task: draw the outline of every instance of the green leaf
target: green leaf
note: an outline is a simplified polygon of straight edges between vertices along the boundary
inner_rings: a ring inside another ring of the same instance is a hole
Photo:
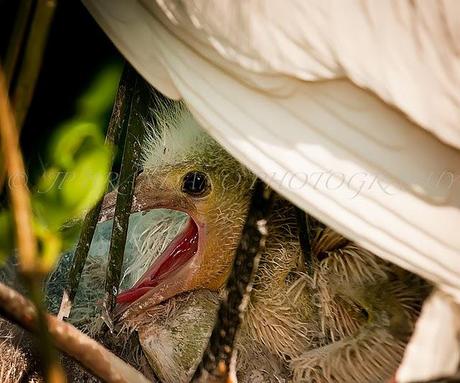
[[[77,105],[78,115],[84,118],[99,121],[105,112],[112,107],[122,70],[122,66],[118,64],[107,66],[98,76],[97,76],[91,86],[78,101]]]
[[[37,238],[39,249],[40,268],[42,273],[48,273],[53,267],[56,261],[59,256],[62,246],[62,241],[60,233],[54,231],[43,225],[38,222],[34,222],[34,227]]]
[[[103,146],[104,139],[97,124],[91,121],[75,119],[61,126],[53,138],[51,148],[51,160],[55,166],[57,166],[65,170],[70,170],[78,159],[86,150],[90,150],[96,146]]]
[[[48,272],[58,258],[63,247],[67,247],[76,239],[79,232],[78,221],[102,196],[105,191],[111,166],[113,149],[104,143],[103,122],[112,106],[121,72],[121,66],[110,66],[100,73],[88,90],[77,102],[77,112],[74,118],[60,125],[51,142],[49,155],[50,164],[39,179],[32,195],[32,203],[34,215],[34,228],[38,241],[41,272]],[[0,213],[0,261],[8,255],[12,248],[12,226],[7,213]]]
[[[68,175],[62,185],[61,193],[63,205],[71,210],[73,215],[77,216],[93,206],[102,196],[106,189],[111,162],[111,155],[110,150],[106,147],[101,146],[93,149],[80,158]]]

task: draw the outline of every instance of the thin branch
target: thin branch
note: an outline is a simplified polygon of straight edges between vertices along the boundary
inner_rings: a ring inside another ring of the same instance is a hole
[[[44,321],[44,316],[42,290],[43,274],[40,270],[40,266],[37,257],[37,244],[32,225],[32,213],[30,195],[26,181],[26,175],[23,161],[19,146],[19,138],[11,108],[6,87],[6,81],[1,67],[0,69],[0,138],[2,151],[6,172],[9,178],[9,198],[12,210],[20,271],[25,283],[38,310],[38,323],[40,327],[40,353],[44,366],[46,378],[51,382],[65,382],[65,376],[50,344],[49,338]]]
[[[233,267],[226,286],[227,294],[221,303],[218,313],[216,323],[211,335],[208,346],[204,354],[202,361],[194,375],[193,382],[217,382],[228,383],[234,381],[234,364],[233,357],[235,337],[242,321],[243,313],[247,305],[252,287],[254,277],[258,267],[260,256],[265,246],[265,241],[267,234],[267,221],[273,202],[273,193],[259,178],[256,183],[247,218],[236,253]]]
[[[149,381],[139,372],[116,356],[97,342],[84,334],[68,323],[58,320],[55,316],[47,315],[46,320],[48,329],[57,348],[76,360],[98,377],[109,383],[148,383]],[[36,333],[38,329],[37,322],[37,312],[32,303],[18,292],[2,283],[0,283],[0,306],[6,318],[19,325],[29,331]]]
[[[57,0],[38,0],[35,11],[28,38],[23,60],[18,77],[13,98],[14,102],[16,120],[18,129],[21,129],[31,102],[36,83],[41,67],[45,47],[50,26],[56,6]]]
[[[16,120],[16,127],[20,130],[25,120],[32,98],[36,83],[41,67],[45,47],[50,26],[56,6],[56,0],[38,0],[29,32],[24,55],[16,83],[13,100]],[[8,89],[16,68],[21,43],[24,37],[31,6],[31,1],[25,0],[21,2],[18,12],[18,19],[9,44],[5,72],[6,70],[6,88]],[[3,189],[6,175],[4,165],[0,160],[0,193]]]
[[[6,55],[5,66],[5,75],[8,89],[10,88],[11,82],[14,76],[14,70],[15,70],[19,55],[26,31],[33,3],[33,0],[20,0],[14,26],[8,46]]]
[[[101,210],[102,199],[89,211],[85,217],[78,243],[76,248],[69,275],[67,287],[64,290],[64,294],[59,315],[60,318],[68,316],[72,306],[72,302],[77,292],[78,287],[83,269],[85,264]],[[106,135],[106,144],[116,147],[119,145],[120,138],[128,119],[128,111],[131,103],[133,92],[133,77],[135,74],[133,68],[127,63],[122,74],[110,120]]]
[[[120,172],[120,178],[115,209],[109,254],[109,260],[106,274],[104,308],[106,316],[112,312],[116,303],[115,297],[118,294],[124,255],[129,219],[133,197],[135,179],[139,170],[139,163],[144,130],[143,116],[147,114],[149,90],[145,82],[137,73],[135,77],[134,91],[124,146],[122,162]],[[109,320],[110,316],[105,319]]]
[[[296,214],[298,235],[299,241],[303,255],[305,265],[308,275],[313,276],[313,262],[312,258],[311,237],[311,226],[309,218],[307,213],[301,209],[295,206]]]
[[[37,246],[32,226],[32,219],[30,195],[26,182],[26,177],[24,165],[19,146],[19,138],[7,93],[5,77],[0,67],[0,137],[3,157],[9,178],[10,199],[16,231],[16,237],[20,269],[23,274],[33,274],[37,266],[35,260],[37,250]]]

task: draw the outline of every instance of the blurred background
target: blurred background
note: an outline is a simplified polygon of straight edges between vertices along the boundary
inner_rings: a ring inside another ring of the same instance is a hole
[[[91,93],[91,84],[104,82],[106,86],[105,94],[99,96],[107,98],[107,93],[113,92],[118,83],[118,77],[122,67],[122,59],[118,52],[89,14],[80,1],[74,0],[57,1],[57,6],[50,30],[42,67],[37,83],[32,103],[21,133],[21,145],[32,185],[47,165],[47,153],[51,134],[59,125],[75,116],[81,103],[81,97],[99,97]],[[4,62],[9,40],[17,14],[19,1],[13,0],[0,0],[0,61]],[[99,112],[104,116],[103,121],[99,124],[101,129],[106,129],[110,114],[110,110],[104,101],[103,110]]]

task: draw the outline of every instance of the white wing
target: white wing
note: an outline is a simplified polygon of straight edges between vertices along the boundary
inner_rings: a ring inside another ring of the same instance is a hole
[[[232,154],[282,194],[332,227],[382,257],[429,279],[460,302],[460,90],[460,3],[455,1],[421,2],[386,1],[224,0],[154,1],[84,0],[89,10],[133,66],[153,85],[170,97],[183,98],[206,129]]]
[[[370,248],[381,256],[444,285],[449,290],[460,289],[460,236],[457,228],[460,222],[460,198],[458,177],[460,173],[460,152],[420,128],[433,131],[453,146],[460,146],[459,39],[460,12],[438,3],[421,2],[415,10],[406,2],[329,2],[281,1],[206,1],[170,2],[107,0],[86,0],[87,6],[118,47],[149,81],[170,97],[183,97],[207,129],[236,157],[269,182],[277,190],[339,231]],[[392,103],[421,125],[416,124],[388,103]],[[369,87],[378,97],[357,85]]]

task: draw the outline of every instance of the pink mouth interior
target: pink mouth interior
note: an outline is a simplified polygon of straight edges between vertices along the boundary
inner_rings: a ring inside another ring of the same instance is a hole
[[[198,229],[196,223],[190,218],[185,227],[177,237],[172,241],[159,258],[155,261],[141,278],[132,288],[121,293],[117,297],[117,303],[125,304],[134,302],[145,294],[152,288],[158,285],[177,271],[195,255],[198,249]]]

